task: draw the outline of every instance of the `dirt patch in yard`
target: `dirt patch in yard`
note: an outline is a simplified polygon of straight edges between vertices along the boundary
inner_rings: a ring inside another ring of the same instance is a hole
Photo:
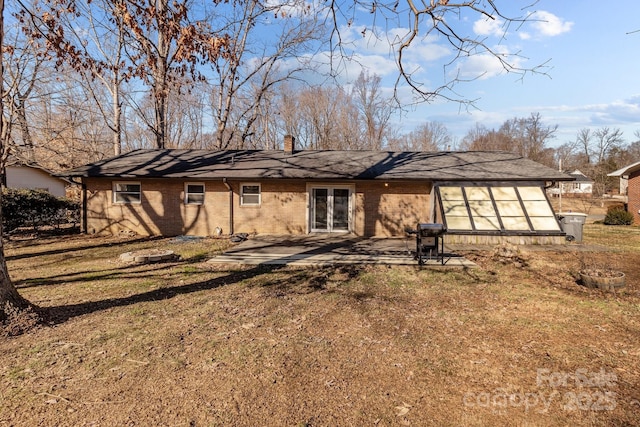
[[[202,261],[223,249],[225,243],[211,238],[196,241],[78,238],[42,240],[28,244],[10,243],[7,249],[12,277],[22,295],[53,313],[53,324],[22,336],[0,341],[0,425],[285,425],[636,425],[640,415],[640,232],[627,227],[625,247],[594,251],[524,249],[511,257],[490,248],[463,253],[480,266],[471,270],[430,270],[416,267],[346,266],[333,268],[237,267],[212,266]],[[626,272],[628,287],[614,294],[578,286],[575,275],[583,263],[605,263]],[[170,249],[181,256],[181,261],[150,265],[134,265],[117,262],[119,253],[152,248]],[[589,228],[585,239],[600,244],[611,229]]]

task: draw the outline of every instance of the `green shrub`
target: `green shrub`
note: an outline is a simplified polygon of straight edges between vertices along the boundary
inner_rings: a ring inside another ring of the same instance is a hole
[[[608,210],[604,220],[604,224],[609,225],[631,225],[634,220],[633,214],[624,210],[624,209],[619,207],[616,209],[612,209]]]
[[[612,212],[610,211],[623,210],[624,212],[625,208],[625,204],[620,202],[619,203],[615,203],[608,206],[607,211],[607,213]]]
[[[2,209],[4,230],[7,232],[23,227],[58,226],[62,224],[78,222],[80,213],[80,203],[66,198],[58,198],[43,190],[11,189],[3,189],[2,194]]]

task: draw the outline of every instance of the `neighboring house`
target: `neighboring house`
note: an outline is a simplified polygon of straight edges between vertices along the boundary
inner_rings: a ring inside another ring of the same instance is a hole
[[[5,168],[5,174],[2,178],[2,185],[7,188],[22,189],[44,190],[57,197],[64,197],[66,194],[66,188],[70,183],[66,180],[60,177],[54,176],[53,173],[39,166],[32,164],[23,164],[16,161],[10,161]]]
[[[545,186],[554,182],[573,180],[571,176],[511,153],[499,152],[294,151],[294,138],[286,137],[284,150],[237,150],[218,151],[196,150],[138,150],[68,171],[60,175],[80,178],[83,186],[84,230],[90,233],[115,233],[132,231],[144,235],[214,235],[219,228],[226,234],[237,232],[269,234],[352,233],[358,236],[404,236],[407,228],[415,229],[420,222],[444,222],[450,236],[473,242],[498,242],[506,239],[518,242],[552,243],[563,241],[564,236],[544,191]]]
[[[575,177],[575,181],[561,185],[565,193],[570,194],[591,196],[593,191],[593,187],[594,181],[586,176],[581,171],[576,169],[576,170],[572,172],[568,172],[569,175]]]
[[[548,193],[555,196],[560,194],[564,195],[581,196],[591,197],[593,193],[593,187],[594,181],[589,178],[580,171],[576,169],[577,170],[571,172],[567,171],[566,173],[574,178],[574,181],[568,182],[558,182],[556,187],[548,189]]]
[[[610,173],[607,176],[620,177],[620,194],[627,194],[627,210],[634,214],[634,224],[640,224],[640,162],[637,162]]]

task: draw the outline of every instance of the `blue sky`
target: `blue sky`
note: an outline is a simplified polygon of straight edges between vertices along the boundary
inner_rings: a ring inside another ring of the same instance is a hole
[[[532,113],[540,113],[545,125],[558,125],[558,133],[550,145],[554,146],[574,140],[578,131],[583,128],[621,128],[627,142],[635,141],[634,132],[640,129],[640,3],[636,0],[622,0],[609,4],[592,0],[571,1],[545,0],[495,0],[498,8],[513,7],[508,12],[518,15],[524,13],[517,7],[534,3],[530,10],[536,11],[536,19],[517,28],[513,26],[505,32],[499,24],[464,16],[452,24],[469,35],[486,36],[490,46],[503,52],[521,52],[520,66],[530,67],[547,62],[547,75],[528,74],[522,80],[519,75],[503,73],[495,62],[481,55],[459,64],[461,73],[485,73],[480,79],[457,86],[457,92],[466,99],[476,99],[476,109],[461,109],[459,104],[439,101],[414,107],[402,117],[395,117],[394,123],[404,132],[425,121],[443,122],[456,139],[461,139],[477,122],[489,128],[498,128],[504,121],[516,117],[527,117]],[[384,41],[375,43],[360,36],[360,23],[365,24],[367,16],[358,14],[351,29],[343,29],[345,35],[352,34],[361,65],[382,76],[386,89],[390,91],[397,74],[394,59]],[[442,40],[428,37],[412,45],[410,60],[425,83],[438,84],[444,75],[443,64],[448,58],[447,49]],[[360,65],[351,63],[343,77],[348,81],[357,76]],[[387,25],[382,34],[402,33],[402,25]]]

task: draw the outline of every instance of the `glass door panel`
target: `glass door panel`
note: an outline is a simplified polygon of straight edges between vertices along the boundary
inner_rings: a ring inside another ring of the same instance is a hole
[[[333,189],[333,201],[332,224],[332,229],[340,231],[349,231],[349,189],[337,189]]]
[[[342,232],[350,230],[350,208],[351,189],[347,188],[319,187],[311,189],[311,198],[310,227],[312,232],[330,232],[337,231]]]
[[[328,200],[328,189],[324,188],[314,188],[312,191],[312,230],[319,231],[328,231],[328,214],[329,216],[328,207],[329,207]]]

